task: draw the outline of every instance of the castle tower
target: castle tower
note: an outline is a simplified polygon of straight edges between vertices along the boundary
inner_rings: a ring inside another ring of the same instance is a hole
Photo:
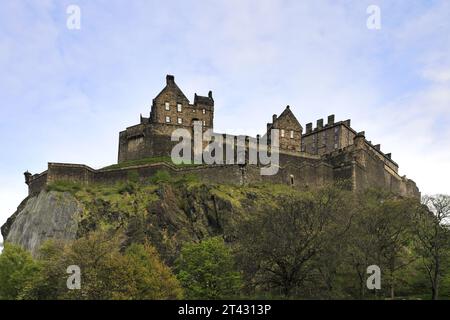
[[[212,92],[210,91],[207,97],[201,96],[195,94],[194,100],[194,104],[191,104],[180,88],[175,84],[175,79],[173,75],[166,75],[166,85],[163,89],[153,100],[152,108],[150,114],[149,123],[172,125],[186,127],[191,127],[194,121],[201,121],[204,128],[213,128],[214,101],[212,96]]]
[[[351,123],[350,119],[348,120],[335,122],[335,115],[328,115],[328,123],[324,123],[324,119],[318,119],[316,127],[313,130],[313,123],[306,123],[306,131],[302,138],[302,151],[308,153],[316,155],[322,155],[330,153],[336,150],[345,148],[348,146],[353,144],[353,139],[357,133],[350,127]]]
[[[303,129],[295,116],[290,109],[288,105],[278,118],[276,114],[273,115],[272,122],[267,124],[267,133],[270,137],[270,129],[279,129],[280,150],[284,150],[291,151],[300,152],[302,133]]]
[[[198,121],[202,124],[203,130],[213,129],[214,109],[214,101],[211,90],[206,97],[195,94],[193,104],[190,103],[188,99],[176,83],[173,75],[166,75],[166,85],[162,90],[153,100],[149,119],[141,115],[139,124],[129,127],[125,130],[119,133],[119,142],[118,163],[126,161],[158,156],[166,156],[170,155],[174,142],[171,141],[171,136],[175,129],[181,128],[192,130],[194,122]]]

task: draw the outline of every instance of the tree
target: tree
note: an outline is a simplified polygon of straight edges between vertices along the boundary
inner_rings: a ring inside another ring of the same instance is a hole
[[[294,194],[282,198],[275,208],[266,210],[256,215],[248,221],[242,224],[239,232],[238,247],[239,257],[248,288],[267,290],[273,294],[280,292],[286,297],[291,297],[296,289],[301,288],[316,268],[314,259],[325,251],[330,242],[336,241],[348,228],[348,214],[341,215],[337,213],[347,211],[348,206],[344,200],[343,192],[331,187],[310,193]],[[327,273],[328,281],[331,286],[335,272],[330,269]],[[339,218],[345,220],[339,222]]]
[[[61,298],[67,291],[66,283],[68,275],[66,272],[67,265],[65,258],[68,246],[67,243],[61,240],[50,240],[43,243],[38,252],[36,263],[39,265],[40,271],[24,289],[21,294],[21,298],[28,300],[42,299],[51,300],[55,300]]]
[[[11,300],[16,299],[20,299],[22,291],[32,282],[39,272],[39,267],[32,258],[31,254],[19,246],[8,243],[5,243],[4,251],[0,255],[0,299],[6,299]]]
[[[424,207],[417,211],[415,223],[416,227],[416,235],[418,252],[421,257],[429,279],[431,288],[431,298],[436,301],[439,297],[439,289],[444,270],[443,263],[448,256],[450,245],[450,233],[449,229],[450,207],[450,196],[446,195],[439,195],[435,196],[425,196],[422,201]]]
[[[416,200],[412,199],[394,199],[385,200],[377,211],[379,211],[378,226],[374,233],[376,237],[377,250],[380,258],[380,263],[385,265],[389,275],[388,279],[389,287],[389,292],[391,299],[395,299],[395,287],[397,286],[398,278],[397,273],[416,259],[410,255],[407,249],[407,245],[411,242],[414,212],[416,205]]]
[[[240,274],[235,269],[233,257],[230,250],[225,244],[222,238],[218,237],[214,237],[202,241],[199,243],[191,243],[185,244],[182,248],[180,256],[177,261],[178,278],[185,289],[186,294],[188,299],[214,299],[229,298],[237,296],[240,288]]]
[[[24,292],[24,296],[28,299],[80,299],[93,300],[118,299],[122,300],[139,299],[178,299],[182,297],[182,290],[178,281],[169,268],[160,261],[159,256],[154,248],[148,244],[133,244],[122,252],[121,247],[122,240],[120,236],[103,232],[93,232],[84,237],[71,242],[50,241],[44,244],[39,253],[39,263],[41,272]],[[81,271],[81,290],[68,290],[66,283],[69,274],[66,273],[67,267],[75,264]]]
[[[357,275],[359,284],[359,298],[365,298],[365,291],[367,274],[366,273],[367,267],[374,264],[380,267],[383,271],[384,278],[389,285],[389,294],[392,299],[395,298],[395,288],[397,281],[397,272],[402,269],[416,259],[408,253],[407,247],[412,238],[412,223],[417,202],[412,199],[403,199],[380,190],[372,189],[358,195],[358,200],[357,213],[353,221],[352,227],[350,232],[352,239],[348,253],[350,263]]]
[[[137,292],[132,298],[137,299],[181,299],[183,296],[183,292],[179,282],[168,267],[160,261],[159,255],[154,247],[147,243],[143,245],[139,244],[132,244],[126,251],[125,256],[129,261],[126,263],[130,264],[130,268],[135,276]]]

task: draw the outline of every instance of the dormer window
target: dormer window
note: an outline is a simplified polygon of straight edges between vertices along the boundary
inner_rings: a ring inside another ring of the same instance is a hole
[[[202,109],[202,113],[205,114],[206,114],[206,110],[204,109]]]
[[[294,132],[292,129],[290,132],[290,138],[293,139],[294,137]]]
[[[285,137],[285,130],[283,129],[281,129],[281,137]]]
[[[170,111],[170,103],[169,102],[165,102],[165,110]]]
[[[177,105],[177,112],[181,112],[182,110],[182,106],[179,102]]]
[[[171,121],[170,117],[168,116],[166,116],[165,119],[166,123],[170,123]]]

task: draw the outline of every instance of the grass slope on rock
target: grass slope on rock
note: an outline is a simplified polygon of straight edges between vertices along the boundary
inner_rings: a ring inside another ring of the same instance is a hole
[[[49,186],[48,190],[60,192],[69,192],[83,205],[84,209],[78,221],[78,238],[93,230],[122,230],[126,235],[127,243],[144,243],[147,239],[156,247],[162,257],[169,265],[173,264],[183,242],[188,241],[195,241],[211,236],[222,235],[226,241],[233,241],[236,235],[236,228],[241,219],[246,219],[259,210],[275,206],[278,196],[297,192],[287,185],[260,184],[243,186],[229,185],[207,184],[198,181],[195,177],[190,175],[179,178],[172,178],[167,171],[159,171],[156,175],[146,181],[139,181],[135,178],[131,177],[130,181],[113,185],[89,185],[85,186],[66,182],[59,182]]]

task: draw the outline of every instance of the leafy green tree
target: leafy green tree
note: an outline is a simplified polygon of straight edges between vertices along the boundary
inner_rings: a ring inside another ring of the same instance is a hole
[[[139,244],[133,244],[126,250],[125,257],[128,259],[127,264],[132,271],[133,274],[136,275],[136,293],[133,297],[133,299],[181,299],[183,296],[183,292],[179,282],[168,267],[162,263],[155,248],[147,243],[143,245]]]
[[[230,250],[225,244],[222,238],[218,237],[215,237],[204,240],[199,243],[193,243],[185,244],[182,248],[180,256],[177,261],[178,277],[185,290],[188,299],[215,299],[228,298],[237,296],[239,291],[241,282],[239,272],[235,271],[234,259]]]
[[[68,275],[66,272],[67,265],[65,261],[65,257],[68,246],[64,241],[51,240],[47,241],[40,247],[37,258],[35,261],[39,265],[40,271],[32,280],[22,292],[21,297],[28,300],[45,299],[55,300],[61,298],[67,291],[66,283]]]
[[[399,274],[416,259],[409,248],[412,242],[414,209],[416,210],[418,202],[414,199],[404,199],[381,190],[373,189],[358,194],[357,210],[350,230],[351,240],[348,252],[349,264],[357,276],[359,287],[358,298],[366,298],[367,266],[376,265],[381,268],[383,276],[383,283],[388,284],[383,286],[384,293],[389,295],[391,299],[395,298],[395,289],[401,281]],[[373,291],[378,295],[378,291]]]
[[[342,192],[333,187],[329,187],[315,192],[309,192],[283,197],[275,208],[263,211],[241,225],[239,233],[238,256],[245,275],[247,289],[255,289],[275,295],[280,293],[285,297],[291,297],[297,294],[300,290],[304,292],[306,282],[317,273],[317,258],[330,252],[327,248],[330,244],[339,240],[346,232],[350,221],[347,213],[352,211],[348,208],[348,203]],[[325,266],[326,263],[322,263],[323,279],[327,279],[331,291],[334,280],[336,265]]]
[[[49,241],[41,248],[38,261],[41,271],[24,291],[23,296],[27,299],[70,299],[103,300],[116,299],[120,300],[143,299],[181,299],[183,294],[180,284],[169,268],[161,262],[155,249],[148,244],[133,244],[121,253],[121,237],[103,232],[93,232],[84,237],[71,242]],[[81,290],[68,290],[66,282],[69,276],[66,272],[67,266],[78,265],[81,271]]]
[[[40,270],[38,264],[33,259],[30,253],[23,249],[19,246],[7,243],[5,243],[5,246],[1,255],[0,256],[0,299],[6,299],[11,300],[16,299],[20,299],[22,291],[29,285],[38,274]]]
[[[441,282],[445,275],[445,266],[448,262],[450,251],[450,233],[449,229],[450,209],[450,196],[446,195],[439,195],[435,196],[427,196],[423,198],[424,207],[416,211],[415,227],[415,233],[417,241],[417,252],[421,258],[428,277],[431,289],[431,299],[436,300],[439,298],[439,293]]]

